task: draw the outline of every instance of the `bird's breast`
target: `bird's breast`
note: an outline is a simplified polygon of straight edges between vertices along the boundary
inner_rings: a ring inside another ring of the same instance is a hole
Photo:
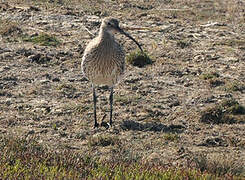
[[[82,65],[83,71],[86,77],[94,84],[100,85],[101,84],[107,85],[111,86],[117,83],[119,80],[124,71],[125,61],[125,57],[123,49],[121,48],[119,44],[115,42],[108,43],[98,44],[93,47],[90,46],[90,48],[86,50],[82,61]]]

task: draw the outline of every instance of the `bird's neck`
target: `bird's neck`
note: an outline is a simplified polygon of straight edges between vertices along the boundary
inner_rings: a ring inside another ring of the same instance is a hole
[[[110,32],[103,30],[105,29],[100,29],[99,36],[100,42],[104,44],[111,44],[114,40],[114,35]]]

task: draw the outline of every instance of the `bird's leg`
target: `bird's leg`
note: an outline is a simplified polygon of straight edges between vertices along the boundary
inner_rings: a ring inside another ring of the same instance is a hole
[[[97,123],[96,110],[96,105],[97,99],[96,95],[95,88],[96,87],[92,86],[93,92],[93,96],[94,110],[94,128],[98,127],[100,125]]]
[[[112,126],[112,119],[113,105],[113,87],[111,87],[110,96],[109,98],[110,102],[110,126]]]

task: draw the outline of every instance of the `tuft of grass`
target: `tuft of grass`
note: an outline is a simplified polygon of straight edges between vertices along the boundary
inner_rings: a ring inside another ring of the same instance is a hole
[[[223,107],[227,113],[238,114],[240,114],[245,115],[245,107],[241,105],[234,99],[227,99],[223,101],[222,100],[221,107]]]
[[[192,44],[187,40],[178,40],[177,42],[177,46],[183,49],[190,46]]]
[[[219,124],[224,123],[229,124],[238,122],[243,121],[245,120],[245,107],[239,104],[236,100],[232,99],[226,99],[225,101],[224,99],[221,103],[211,107],[209,107],[205,109],[201,112],[201,115],[200,122],[209,123]]]
[[[4,20],[0,19],[0,35],[5,36],[7,36],[15,34],[21,34],[22,32],[21,28],[19,27],[18,23],[12,21],[6,20]]]
[[[12,95],[10,92],[0,89],[0,98],[2,96],[11,97]]]
[[[225,89],[226,91],[230,92],[234,91],[238,91],[243,92],[245,89],[245,83],[240,82],[236,81],[235,82],[231,82],[226,84]]]
[[[215,87],[220,86],[225,84],[226,83],[218,78],[212,78],[214,79],[209,79],[208,81],[211,87]]]
[[[225,82],[221,80],[220,79],[219,77],[221,76],[216,72],[209,72],[211,73],[206,73],[201,75],[200,78],[206,80],[207,80],[211,87],[215,87],[225,84]]]
[[[61,43],[55,36],[43,33],[41,34],[36,34],[32,36],[28,36],[23,38],[24,41],[31,42],[35,44],[38,44],[42,46],[57,46],[61,44]]]
[[[90,147],[95,146],[100,146],[104,147],[107,146],[111,146],[109,145],[113,146],[117,144],[120,144],[120,140],[115,136],[105,135],[97,135],[90,137],[88,140],[88,144]]]
[[[140,67],[140,68],[145,66],[149,64],[152,64],[152,61],[149,55],[145,52],[138,51],[134,51],[132,52],[128,55],[126,57],[126,61],[127,63],[132,65],[135,66]]]
[[[179,136],[178,134],[174,133],[166,133],[168,134],[164,134],[164,139],[167,141],[178,142],[180,137]]]
[[[201,79],[207,80],[217,78],[221,76],[216,72],[209,72],[211,73],[206,73],[201,75],[201,77],[200,75]]]
[[[121,105],[127,105],[132,103],[133,101],[133,103],[137,102],[142,98],[138,95],[132,96],[128,96],[124,95],[126,96],[115,95],[114,98],[115,103],[119,103]]]
[[[57,86],[59,87],[55,88],[59,91],[59,93],[66,97],[71,98],[73,98],[75,96],[75,92],[78,90],[71,84],[66,84],[64,83]]]
[[[68,114],[77,115],[81,115],[83,114],[88,110],[92,108],[92,105],[87,103],[80,103],[82,104],[78,103],[80,104],[74,103],[68,103],[70,104],[66,104],[63,108],[62,106],[62,114]]]
[[[68,89],[75,91],[77,89],[71,85],[73,84],[68,84],[62,83],[64,84],[60,84],[57,88],[57,90],[61,90]]]

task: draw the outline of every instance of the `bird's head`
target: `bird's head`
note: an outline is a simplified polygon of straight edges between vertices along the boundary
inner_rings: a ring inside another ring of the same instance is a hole
[[[116,18],[108,17],[107,17],[102,20],[101,28],[103,29],[103,30],[108,32],[114,34],[118,32],[124,35],[130,39],[135,42],[142,52],[143,52],[143,51],[140,45],[132,36],[127,33],[122,29],[119,26],[119,22]]]
[[[111,17],[107,17],[102,20],[101,28],[104,29],[104,30],[109,32],[112,33],[120,32],[121,30],[121,28],[119,26],[119,21],[116,19]]]

